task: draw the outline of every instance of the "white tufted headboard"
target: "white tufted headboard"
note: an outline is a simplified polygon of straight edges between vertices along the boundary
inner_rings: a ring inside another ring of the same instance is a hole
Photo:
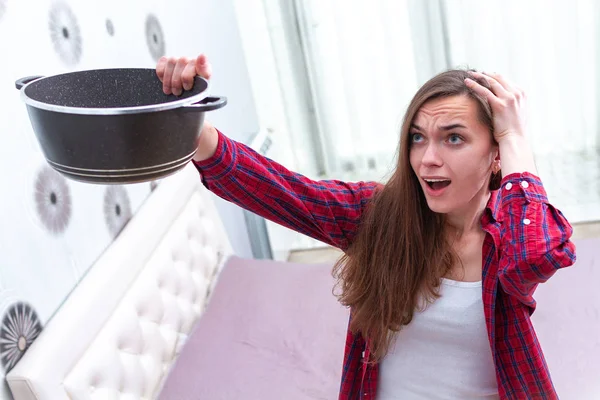
[[[190,164],[181,172],[164,180],[156,189],[114,242],[101,256],[63,304],[19,362],[6,376],[15,400],[106,399],[152,399],[158,395],[169,371],[189,333],[202,314],[224,261],[233,253],[216,210],[194,167]]]

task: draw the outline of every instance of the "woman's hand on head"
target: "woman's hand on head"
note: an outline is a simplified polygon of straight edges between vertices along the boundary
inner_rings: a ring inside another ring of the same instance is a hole
[[[184,90],[192,90],[195,76],[200,76],[205,79],[209,80],[212,74],[212,68],[205,55],[201,54],[193,60],[186,57],[177,58],[173,57],[161,57],[157,63],[156,70],[157,75],[163,84],[163,92],[166,94],[173,94],[177,96],[181,95]]]
[[[502,177],[515,173],[529,172],[533,174],[538,174],[531,149],[525,137],[526,119],[526,113],[525,109],[526,97],[522,90],[509,82],[499,74],[490,74],[473,72],[472,77],[479,79],[484,79],[489,83],[491,90],[470,79],[465,80],[466,84],[476,92],[483,95],[488,101],[493,111],[494,137],[499,145],[499,151],[502,164]]]
[[[526,124],[526,96],[523,90],[514,85],[505,78],[499,74],[486,73],[482,73],[470,71],[474,78],[485,79],[489,84],[492,90],[489,90],[472,79],[466,79],[465,82],[470,88],[487,99],[492,109],[494,117],[494,137],[498,143],[512,137],[524,137]]]

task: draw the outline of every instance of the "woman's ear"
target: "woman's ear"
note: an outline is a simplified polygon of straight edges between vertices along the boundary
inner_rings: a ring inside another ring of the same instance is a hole
[[[495,152],[494,160],[493,161],[492,166],[492,170],[494,174],[498,173],[501,169],[501,164],[499,148],[496,148],[494,152]]]
[[[501,169],[501,164],[499,159],[498,159],[494,161],[492,165],[492,170],[494,174],[497,174]]]

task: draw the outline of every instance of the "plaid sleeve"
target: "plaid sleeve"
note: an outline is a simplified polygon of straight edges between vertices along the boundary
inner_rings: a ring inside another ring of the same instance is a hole
[[[203,185],[218,196],[243,208],[281,225],[341,249],[347,248],[355,232],[364,208],[378,184],[374,182],[360,182],[352,183],[333,180],[313,180],[289,170],[245,145],[229,138],[218,131],[219,139],[216,153],[210,158],[201,162],[193,161],[202,178]]]
[[[533,294],[538,284],[547,281],[558,269],[570,266],[576,262],[575,246],[571,241],[572,227],[560,211],[549,203],[546,192],[539,177],[527,172],[511,174],[505,177],[501,183],[500,206],[504,217],[501,233],[501,254],[499,274],[499,280],[505,292],[515,297],[528,306],[535,307]]]

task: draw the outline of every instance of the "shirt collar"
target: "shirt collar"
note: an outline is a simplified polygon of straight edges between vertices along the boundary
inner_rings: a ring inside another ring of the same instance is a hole
[[[500,192],[501,191],[497,190],[492,191],[486,207],[485,211],[492,221],[496,222],[500,219],[501,215],[500,204]]]

